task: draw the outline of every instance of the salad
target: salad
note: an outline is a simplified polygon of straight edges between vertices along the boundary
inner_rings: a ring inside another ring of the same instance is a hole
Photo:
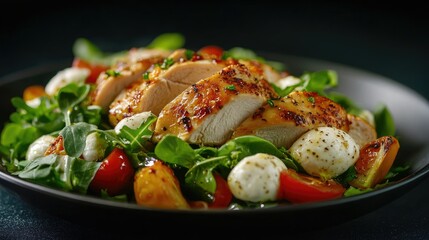
[[[113,53],[104,52],[87,39],[77,39],[73,47],[74,59],[70,67],[61,70],[44,85],[27,86],[22,96],[13,97],[11,101],[16,110],[2,129],[0,147],[2,169],[19,178],[39,184],[69,192],[136,204],[153,208],[182,209],[235,209],[255,208],[323,201],[361,194],[388,185],[391,179],[407,167],[392,167],[400,146],[395,134],[394,121],[387,107],[383,105],[375,111],[361,108],[358,103],[335,90],[340,78],[334,70],[307,72],[298,75],[288,72],[282,63],[264,59],[251,50],[238,47],[226,50],[218,46],[210,45],[197,49],[184,48],[184,36],[176,33],[166,33],[155,38],[146,46]]]

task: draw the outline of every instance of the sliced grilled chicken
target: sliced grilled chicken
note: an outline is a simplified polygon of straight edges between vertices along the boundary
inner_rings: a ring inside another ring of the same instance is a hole
[[[246,65],[247,67],[252,68],[256,71],[259,71],[260,74],[263,75],[266,80],[271,83],[275,83],[282,78],[282,75],[277,71],[269,65],[262,63],[258,61],[252,60],[240,60],[239,62]]]
[[[161,79],[147,80],[141,79],[134,82],[123,90],[112,103],[109,110],[109,121],[112,126],[116,126],[117,123],[123,119],[145,111],[151,111],[153,114],[158,115],[162,108],[176,96],[189,86],[180,83],[172,82]]]
[[[166,80],[174,82],[181,83],[189,85],[193,84],[202,79],[206,78],[223,69],[226,66],[222,63],[218,63],[208,60],[203,60],[199,61],[189,61],[175,64],[166,71],[161,73],[159,77]]]
[[[232,138],[244,135],[255,135],[261,137],[270,141],[278,147],[284,147],[289,148],[297,138],[307,131],[314,128],[324,126],[337,128],[347,132],[349,129],[349,124],[347,118],[347,112],[338,104],[329,99],[312,92],[296,91],[281,99],[269,101],[257,110],[238,127],[233,133]]]
[[[112,68],[101,74],[97,80],[97,88],[91,93],[92,104],[100,106],[107,111],[110,104],[121,91],[127,86],[133,82],[141,78],[142,74],[154,64],[157,63],[162,62],[165,56],[165,53],[159,52],[159,55],[153,55],[159,51],[149,51],[145,53],[141,51],[142,52],[130,54],[128,62],[120,61]]]
[[[204,61],[176,63],[166,70],[161,70],[158,68],[151,72],[150,76],[150,80],[141,79],[133,83],[122,91],[110,105],[109,116],[110,123],[114,126],[121,120],[125,118],[144,111],[150,111],[157,116],[163,107],[188,87],[201,79],[206,78],[221,70],[225,65],[210,61],[202,60]]]
[[[153,140],[158,142],[164,136],[168,134],[173,134],[190,143],[208,145],[218,145],[222,144],[229,139],[234,129],[265,102],[276,95],[269,84],[258,72],[254,72],[243,64],[239,64],[226,67],[219,72],[210,77],[201,80],[189,87],[172,101],[164,107],[159,116],[156,125]]]
[[[124,60],[123,58],[122,61],[128,64],[136,63],[142,60],[160,56],[160,57],[164,58],[168,57],[171,53],[171,51],[164,50],[158,49],[137,48],[133,48],[129,50],[129,51]]]
[[[377,139],[377,133],[374,127],[369,123],[361,118],[354,115],[348,114],[348,119],[350,123],[349,127],[350,127],[348,134],[352,137],[359,146],[362,147],[366,144]]]

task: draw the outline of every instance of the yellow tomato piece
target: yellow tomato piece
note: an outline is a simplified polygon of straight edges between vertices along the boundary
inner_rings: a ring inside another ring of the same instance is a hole
[[[134,180],[134,191],[137,204],[150,207],[172,209],[186,209],[191,208],[182,194],[179,182],[172,169],[167,165],[161,161],[155,161],[153,165],[141,168],[136,174]]]
[[[357,173],[357,177],[349,183],[351,186],[362,189],[371,188],[380,183],[384,180],[384,178],[389,171],[395,159],[400,146],[399,142],[395,137],[389,136],[384,136],[368,143],[360,149],[360,155],[355,165]]]

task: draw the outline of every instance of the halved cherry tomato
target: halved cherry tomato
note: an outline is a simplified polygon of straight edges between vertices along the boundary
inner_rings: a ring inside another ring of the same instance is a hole
[[[379,138],[368,143],[361,148],[359,157],[355,164],[355,168],[357,172],[356,178],[352,180],[349,184],[357,188],[364,189],[373,187],[378,184],[382,182],[389,171],[395,160],[397,154],[400,147],[399,141],[395,137],[391,136],[384,136]]]
[[[232,199],[232,194],[228,186],[227,181],[218,174],[214,172],[214,177],[216,181],[216,190],[215,190],[213,202],[209,203],[208,206],[210,208],[227,208],[230,203]]]
[[[200,54],[204,55],[204,54],[216,59],[221,59],[224,51],[222,48],[214,45],[209,45],[202,48],[198,51]]]
[[[89,189],[95,193],[100,193],[101,190],[106,190],[109,196],[114,196],[128,193],[132,188],[134,175],[135,171],[130,162],[127,156],[123,150],[119,148],[114,148],[114,150],[104,159],[90,184]]]
[[[339,183],[338,183],[333,180],[329,180],[325,182],[317,178],[298,173],[292,169],[288,169],[281,172],[280,177],[279,198],[288,200],[289,202],[296,203],[314,202],[338,198],[342,197],[346,189]]]
[[[85,68],[90,70],[90,74],[86,80],[86,83],[95,83],[100,74],[105,71],[109,69],[109,66],[102,65],[98,64],[92,64],[86,61],[79,58],[75,58],[72,64],[73,67],[81,68]]]

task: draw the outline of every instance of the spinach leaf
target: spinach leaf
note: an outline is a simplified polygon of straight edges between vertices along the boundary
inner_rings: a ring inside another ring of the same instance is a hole
[[[74,163],[72,165],[71,169],[72,175],[71,180],[73,188],[76,192],[82,193],[85,194],[91,182],[99,168],[101,164],[101,162],[97,162],[87,161],[80,159],[75,159]]]
[[[333,101],[341,105],[347,112],[348,113],[358,116],[362,113],[363,109],[360,107],[348,97],[340,93],[336,92],[331,92],[326,96],[329,98]]]
[[[157,144],[154,151],[156,156],[160,159],[166,162],[179,165],[189,169],[193,167],[196,162],[201,158],[192,148],[188,143],[177,137],[173,135],[167,135]]]
[[[199,187],[204,190],[212,194],[216,191],[216,182],[212,172],[214,168],[228,160],[227,156],[222,156],[220,157],[215,157],[203,160],[198,162],[193,166],[189,169],[185,175],[185,182],[192,188]]]
[[[336,181],[340,183],[344,186],[347,186],[349,182],[356,178],[357,174],[356,176],[357,173],[354,165],[349,168],[343,173],[335,178]]]
[[[325,71],[308,72],[303,74],[300,78],[304,81],[303,83],[303,87],[306,91],[315,92],[323,96],[326,96],[325,90],[335,87],[338,85],[338,79],[337,74],[335,71],[331,70],[323,70]]]
[[[64,149],[68,155],[74,157],[78,157],[82,154],[86,144],[86,138],[89,133],[98,128],[94,125],[83,122],[64,127],[63,131],[62,129],[59,134],[63,137],[64,143]]]

